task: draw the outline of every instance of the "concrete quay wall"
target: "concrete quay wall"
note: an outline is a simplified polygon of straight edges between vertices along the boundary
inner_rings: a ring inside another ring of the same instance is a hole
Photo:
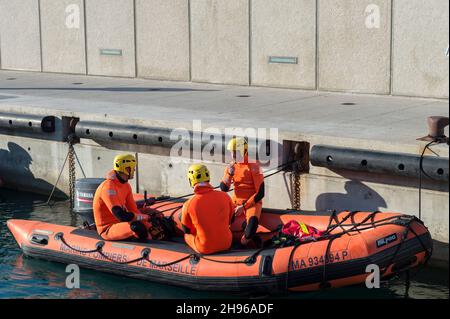
[[[449,1],[443,0],[218,0],[0,0],[0,69],[25,70],[124,77],[136,77],[169,80],[305,89],[312,90],[350,92],[440,98],[449,98],[448,46],[449,28]]]

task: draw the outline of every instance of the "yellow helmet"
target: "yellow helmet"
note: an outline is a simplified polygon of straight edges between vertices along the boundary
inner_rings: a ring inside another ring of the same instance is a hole
[[[210,180],[210,173],[208,169],[205,165],[201,164],[194,164],[189,167],[188,171],[187,176],[189,180],[191,187],[193,187],[197,184],[203,182],[209,182]]]
[[[129,154],[124,154],[120,155],[117,155],[114,159],[114,171],[126,174],[131,178],[134,174],[136,166],[136,159],[133,155]],[[127,168],[130,168],[130,171],[128,172]]]
[[[227,146],[227,150],[231,152],[235,151],[240,153],[243,156],[248,153],[248,142],[246,138],[242,137],[233,137],[229,142]]]

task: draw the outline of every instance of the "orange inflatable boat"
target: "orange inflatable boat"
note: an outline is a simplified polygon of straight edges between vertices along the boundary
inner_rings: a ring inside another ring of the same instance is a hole
[[[368,275],[365,268],[372,263],[378,265],[383,279],[427,262],[432,252],[432,239],[426,227],[415,217],[395,213],[381,212],[307,212],[287,210],[264,209],[258,234],[264,240],[269,240],[281,225],[293,220],[300,221],[321,230],[326,234],[316,241],[299,243],[285,247],[273,245],[258,250],[236,249],[212,255],[202,256],[190,249],[182,240],[179,217],[183,200],[170,200],[154,204],[152,208],[164,213],[166,217],[174,220],[179,237],[170,241],[126,242],[105,242],[94,230],[49,224],[37,221],[17,220],[8,220],[8,227],[25,254],[34,257],[122,275],[167,284],[200,290],[259,293],[274,293],[288,291],[309,291],[364,283]],[[231,227],[237,239],[241,236],[243,219],[237,219]]]

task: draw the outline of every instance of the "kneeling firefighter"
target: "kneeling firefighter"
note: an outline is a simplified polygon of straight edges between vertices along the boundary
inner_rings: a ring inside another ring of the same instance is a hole
[[[187,176],[191,185],[194,189],[194,196],[183,205],[181,222],[185,235],[185,241],[195,251],[202,254],[209,254],[230,249],[232,242],[232,234],[230,229],[230,225],[234,216],[234,205],[230,197],[225,193],[214,190],[210,183],[210,173],[205,165],[198,164],[190,166]]]
[[[99,234],[104,240],[122,240],[132,238],[136,238],[140,240],[145,240],[150,237],[149,230],[151,226],[148,215],[140,213],[133,197],[131,186],[128,181],[134,178],[136,166],[136,160],[134,156],[130,154],[116,156],[114,160],[114,169],[107,174],[106,179],[98,188],[95,194],[93,206],[95,223]]]
[[[246,223],[244,234],[241,239],[241,244],[245,246],[252,246],[259,245],[259,239],[256,235],[262,210],[262,200],[265,194],[264,176],[260,165],[256,160],[250,164],[248,153],[248,142],[246,138],[242,137],[234,137],[229,142],[227,148],[231,153],[233,160],[225,170],[223,179],[220,185],[221,190],[225,192],[229,191],[232,184],[234,184],[234,189],[233,200],[236,206],[235,212],[236,216],[245,215]]]

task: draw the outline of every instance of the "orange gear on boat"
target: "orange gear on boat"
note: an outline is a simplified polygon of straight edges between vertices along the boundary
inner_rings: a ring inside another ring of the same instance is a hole
[[[232,234],[230,228],[230,224],[234,214],[234,206],[230,197],[223,192],[217,191],[207,182],[203,182],[195,185],[194,190],[195,195],[183,205],[181,224],[185,233],[185,240],[188,245],[197,252],[203,254],[209,254],[230,249],[232,242]]]
[[[135,237],[139,239],[145,239],[149,237],[148,230],[151,225],[148,221],[148,216],[140,213],[135,202],[130,184],[127,182],[121,181],[114,170],[108,173],[105,181],[99,186],[95,194],[93,204],[94,218],[98,233],[104,240],[123,240],[131,237]]]

